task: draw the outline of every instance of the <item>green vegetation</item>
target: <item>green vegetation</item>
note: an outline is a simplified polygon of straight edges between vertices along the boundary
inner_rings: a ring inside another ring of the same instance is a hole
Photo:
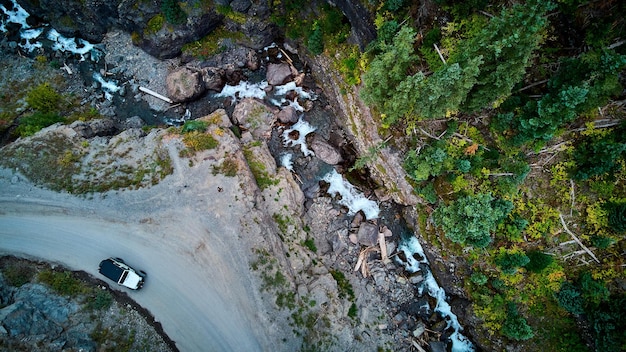
[[[432,215],[436,225],[441,227],[448,238],[454,242],[464,245],[469,245],[480,248],[487,247],[491,242],[491,232],[495,229],[497,224],[510,212],[513,205],[512,203],[495,199],[489,193],[485,194],[479,194],[472,196],[463,196],[454,201],[449,206],[439,206]]]
[[[268,172],[264,164],[256,159],[252,150],[248,148],[244,148],[244,155],[247,161],[247,163],[256,181],[258,187],[262,190],[279,183],[279,180],[272,177]]]
[[[219,27],[206,36],[196,41],[185,44],[182,49],[183,53],[187,55],[190,55],[199,59],[206,59],[223,51],[227,48],[222,44],[222,40],[229,39],[236,41],[244,40],[242,32],[234,32],[227,30],[223,27]]]
[[[180,25],[185,23],[187,19],[187,15],[180,6],[178,0],[162,0],[161,5],[161,10],[167,22],[173,25]]]
[[[74,297],[80,294],[84,294],[88,292],[88,287],[83,282],[76,278],[74,276],[70,271],[43,270],[38,275],[38,280],[51,287],[55,291],[63,295]]]
[[[472,312],[481,322],[477,338],[495,351],[505,348],[497,340],[524,350],[585,351],[591,346],[597,350],[617,351],[625,348],[624,339],[615,327],[625,325],[616,305],[624,302],[624,249],[626,226],[626,159],[624,83],[626,48],[622,41],[626,33],[626,6],[610,1],[604,5],[581,1],[528,0],[513,4],[491,0],[437,0],[436,14],[445,13],[446,21],[431,21],[418,3],[379,1],[375,3],[378,38],[354,61],[363,72],[360,94],[378,119],[381,134],[393,136],[388,145],[402,154],[407,178],[425,204],[419,206],[421,231],[430,244],[438,247],[443,257],[464,258],[472,273],[465,280],[465,289],[472,302]],[[375,166],[375,147],[359,160],[359,167]],[[583,250],[573,236],[596,257]]]

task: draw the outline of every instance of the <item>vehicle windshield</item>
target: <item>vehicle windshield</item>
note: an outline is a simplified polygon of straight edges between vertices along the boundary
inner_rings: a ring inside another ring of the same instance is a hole
[[[124,271],[119,281],[119,283],[123,283],[125,280],[128,274],[128,271]]]

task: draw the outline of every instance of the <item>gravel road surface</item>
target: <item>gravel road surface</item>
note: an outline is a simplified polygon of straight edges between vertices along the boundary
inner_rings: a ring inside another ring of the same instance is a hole
[[[242,220],[249,212],[245,202],[237,199],[238,179],[210,175],[209,171],[197,168],[184,177],[172,175],[155,187],[136,191],[113,192],[92,198],[79,198],[38,188],[7,170],[0,170],[0,254],[11,254],[58,263],[74,270],[82,270],[104,279],[97,271],[99,261],[110,256],[122,257],[129,265],[147,272],[148,278],[142,290],[136,292],[110,284],[113,288],[127,291],[131,298],[149,310],[181,351],[254,351],[267,350],[270,346],[263,323],[266,319],[261,311],[249,267],[249,242],[242,241]]]

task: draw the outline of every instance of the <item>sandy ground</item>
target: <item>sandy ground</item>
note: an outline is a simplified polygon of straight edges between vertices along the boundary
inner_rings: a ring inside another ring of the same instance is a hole
[[[261,230],[255,225],[253,203],[240,192],[239,178],[212,174],[207,162],[191,167],[175,159],[176,171],[156,186],[141,190],[113,192],[88,198],[80,198],[35,187],[9,170],[0,170],[0,254],[8,253],[60,263],[72,269],[85,271],[97,277],[102,277],[97,271],[99,261],[110,256],[122,257],[128,264],[149,273],[144,289],[136,292],[128,290],[131,298],[149,310],[181,351],[245,351],[280,350],[268,337],[269,321],[257,292],[253,274],[249,268],[250,249],[263,241]]]

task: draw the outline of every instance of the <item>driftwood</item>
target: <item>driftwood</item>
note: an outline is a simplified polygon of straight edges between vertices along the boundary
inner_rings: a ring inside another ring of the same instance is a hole
[[[141,91],[145,93],[155,97],[171,104],[174,102],[169,98],[153,91],[145,87],[140,86],[139,89]]]
[[[587,253],[598,263],[601,263],[598,259],[589,248],[585,246],[575,234],[569,230],[566,224],[562,214],[559,214],[560,220],[565,231],[572,236],[572,237],[579,246]]]
[[[436,44],[433,44],[435,49],[443,63],[446,64],[447,64],[447,63],[442,54],[440,50]]]

